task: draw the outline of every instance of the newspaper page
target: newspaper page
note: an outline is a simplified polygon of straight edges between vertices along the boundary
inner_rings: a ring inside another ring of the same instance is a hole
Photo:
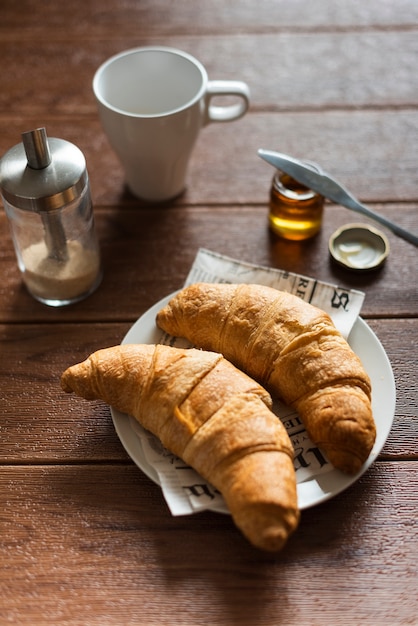
[[[283,291],[287,291],[324,310],[330,315],[339,331],[347,338],[354,323],[360,312],[364,299],[364,292],[346,289],[305,276],[272,268],[259,266],[233,259],[205,249],[200,249],[185,282],[185,286],[198,282],[225,283],[255,283],[273,287]],[[227,508],[221,494],[182,461],[163,448],[160,442],[152,435],[140,427],[136,421],[132,419],[132,427],[140,438],[146,461],[156,472],[169,508],[173,515],[186,515],[209,509],[215,511],[227,513]],[[298,484],[316,476],[334,470],[324,453],[310,440],[299,416],[296,412],[278,401],[275,401],[273,410],[286,428],[294,448],[294,465]],[[161,343],[178,347],[191,347],[185,340],[171,337],[163,333]]]

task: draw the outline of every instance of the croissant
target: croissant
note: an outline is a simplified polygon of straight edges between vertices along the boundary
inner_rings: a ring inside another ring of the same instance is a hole
[[[371,382],[360,361],[326,313],[291,294],[260,285],[236,284],[214,284],[196,283],[182,290],[157,314],[157,325],[172,336],[183,337],[200,348],[219,352],[298,412],[310,437],[326,454],[330,462],[337,468],[348,473],[356,473],[367,459],[374,444],[376,433],[371,407]]]
[[[268,551],[280,550],[298,524],[299,516],[292,446],[284,426],[271,410],[272,401],[268,392],[252,379],[236,368],[219,354],[193,349],[181,349],[160,345],[138,345],[119,346],[97,351],[86,360],[67,369],[61,376],[61,386],[65,392],[74,392],[87,400],[101,399],[115,408],[136,418],[140,424],[158,437],[166,448],[185,461],[221,492],[236,525],[253,545]]]

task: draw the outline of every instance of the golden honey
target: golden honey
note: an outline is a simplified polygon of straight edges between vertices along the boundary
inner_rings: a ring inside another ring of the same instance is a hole
[[[274,233],[286,239],[295,241],[307,239],[317,234],[321,228],[323,212],[324,198],[315,192],[302,185],[285,173],[278,171],[274,176],[270,194],[270,202],[269,221],[270,227]]]

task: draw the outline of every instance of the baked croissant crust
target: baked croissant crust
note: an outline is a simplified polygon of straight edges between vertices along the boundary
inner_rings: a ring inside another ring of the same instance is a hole
[[[280,550],[298,524],[299,516],[292,446],[284,426],[271,410],[272,400],[266,390],[217,353],[193,349],[186,350],[160,345],[136,345],[117,346],[95,352],[86,360],[67,369],[60,378],[63,391],[72,392],[88,400],[101,399],[118,410],[136,418],[140,424],[159,438],[165,447],[182,459],[221,492],[235,523],[252,544],[264,550],[275,551]]]
[[[322,449],[335,467],[349,473],[356,473],[369,456],[375,440],[376,433],[371,407],[371,382],[360,361],[326,313],[294,295],[265,286],[250,284],[216,284],[196,283],[182,290],[157,314],[157,325],[172,336],[184,337],[197,347],[222,353],[226,358],[262,384],[273,394],[298,412],[312,441]]]

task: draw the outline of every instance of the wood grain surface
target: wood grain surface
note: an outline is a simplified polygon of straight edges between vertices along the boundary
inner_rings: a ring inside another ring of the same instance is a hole
[[[391,251],[384,267],[360,275],[338,268],[328,257],[328,237],[347,222],[371,222],[343,208],[327,202],[321,234],[304,244],[286,242],[273,236],[267,227],[268,196],[273,170],[256,155],[261,146],[316,161],[373,209],[418,234],[418,86],[416,68],[418,49],[418,3],[414,0],[333,1],[235,0],[70,0],[66,2],[2,0],[0,27],[0,156],[21,140],[21,132],[45,125],[49,134],[77,144],[86,154],[105,275],[98,291],[79,304],[55,310],[33,300],[22,284],[5,211],[0,212],[0,624],[76,626],[320,626],[418,625],[418,353],[418,249],[385,230]],[[280,555],[265,554],[248,545],[226,514],[206,513],[188,517],[172,517],[159,488],[134,465],[117,437],[108,406],[101,402],[89,403],[61,392],[59,378],[63,370],[98,348],[119,344],[133,323],[157,301],[182,286],[197,252],[202,247],[246,261],[300,273],[366,293],[361,314],[382,344],[391,363],[398,392],[393,427],[378,459],[359,481],[333,499],[303,512],[300,526]],[[146,205],[126,190],[123,171],[101,128],[91,87],[94,71],[108,56],[128,48],[154,44],[178,47],[198,57],[206,65],[210,78],[241,79],[251,86],[251,108],[242,120],[228,124],[213,124],[202,130],[190,163],[185,194],[165,206]]]

